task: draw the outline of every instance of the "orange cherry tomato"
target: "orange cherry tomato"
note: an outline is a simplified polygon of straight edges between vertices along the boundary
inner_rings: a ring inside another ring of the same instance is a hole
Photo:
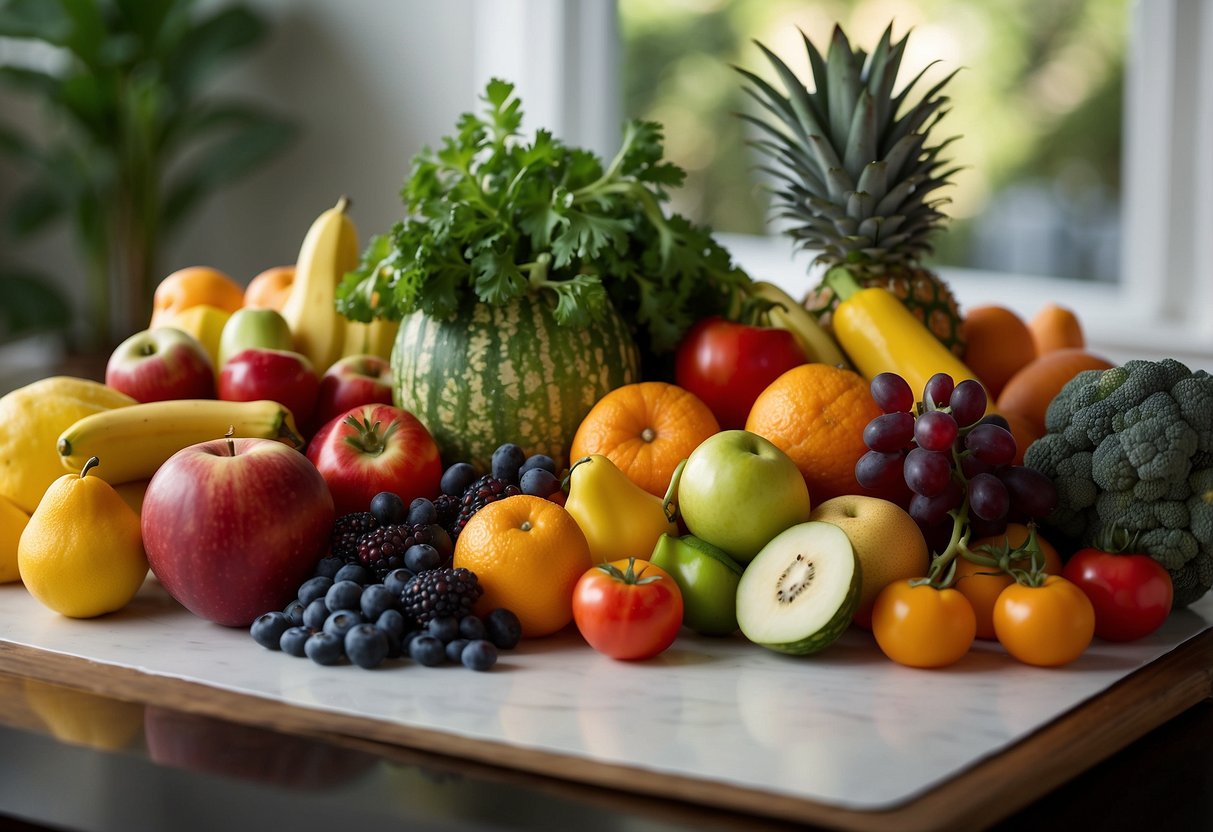
[[[994,608],[993,621],[998,640],[1009,653],[1021,662],[1042,667],[1060,666],[1071,662],[1083,653],[1094,637],[1095,613],[1091,602],[1078,586],[1057,575],[1049,575],[1039,588],[1013,583],[999,595]]]
[[[993,623],[993,611],[995,603],[1001,592],[1014,583],[1014,579],[1005,573],[997,574],[997,568],[974,563],[961,556],[956,556],[956,575],[952,586],[969,600],[976,616],[977,625],[976,638],[991,640],[996,638]],[[968,544],[971,551],[987,545],[997,548],[1021,546],[1028,538],[1028,529],[1025,525],[1013,523],[1008,525],[1004,534],[982,538]],[[1036,538],[1044,558],[1044,571],[1052,576],[1061,574],[1063,566],[1058,551],[1038,533]],[[1029,567],[1028,558],[1014,562],[1015,567],[1025,569]]]
[[[940,589],[927,585],[914,585],[903,579],[886,586],[877,597],[872,610],[872,631],[878,645],[888,658],[903,665],[921,668],[935,668],[953,664],[968,652],[975,638],[976,620],[972,607],[964,595],[954,589]]]

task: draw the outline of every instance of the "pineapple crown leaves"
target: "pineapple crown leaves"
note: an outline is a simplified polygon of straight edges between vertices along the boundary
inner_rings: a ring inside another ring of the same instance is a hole
[[[871,54],[852,46],[842,29],[836,26],[825,57],[801,31],[815,89],[811,91],[784,61],[761,43],[755,42],[772,66],[786,94],[750,70],[734,67],[749,82],[743,89],[773,120],[743,113],[739,116],[759,129],[761,136],[750,143],[774,163],[759,167],[779,184],[774,190],[777,218],[792,221],[788,232],[802,247],[819,249],[819,262],[915,262],[931,250],[927,238],[948,220],[940,209],[949,200],[933,196],[959,170],[942,157],[957,136],[927,146],[929,135],[949,111],[948,98],[941,92],[957,71],[948,74],[911,103],[912,92],[933,64],[923,69],[897,92],[893,93],[909,34],[894,42],[890,24]]]
[[[372,238],[356,270],[346,275],[338,289],[337,311],[354,320],[397,319],[417,311],[438,319],[454,318],[464,303],[477,302],[499,305],[528,293],[542,293],[553,302],[553,316],[558,324],[584,328],[601,320],[610,304],[635,327],[655,354],[671,351],[694,320],[724,311],[750,279],[705,229],[663,209],[671,189],[682,185],[685,173],[664,158],[664,136],[659,123],[637,120],[626,123],[619,152],[606,163],[590,151],[567,146],[548,131],[538,130],[531,139],[521,135],[522,108],[511,83],[494,79],[482,94],[483,112],[464,114],[437,149],[425,149],[415,157],[401,194],[407,214],[388,234]]]

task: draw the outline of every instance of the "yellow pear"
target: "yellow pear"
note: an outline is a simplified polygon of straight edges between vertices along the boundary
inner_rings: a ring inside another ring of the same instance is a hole
[[[20,579],[17,560],[18,543],[22,532],[28,523],[29,517],[21,508],[7,498],[0,496],[0,583],[14,582]]]
[[[649,559],[661,534],[678,535],[677,527],[667,514],[663,499],[648,492],[636,485],[607,456],[592,454],[573,464],[569,476],[569,490],[565,508],[576,520],[589,544],[592,559],[596,563],[630,558]]]
[[[18,545],[18,565],[21,579],[30,593],[44,605],[70,618],[90,618],[121,609],[131,600],[146,578],[148,567],[141,536],[139,517],[108,482],[88,473],[99,463],[95,456],[88,461],[80,474],[65,474],[50,485],[22,533]]]

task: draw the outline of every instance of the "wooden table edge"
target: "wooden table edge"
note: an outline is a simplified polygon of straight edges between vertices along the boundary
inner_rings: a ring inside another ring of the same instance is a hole
[[[1011,746],[977,762],[941,784],[896,805],[878,810],[853,809],[718,781],[714,781],[456,735],[436,730],[304,707],[174,677],[162,676],[0,640],[0,671],[117,698],[348,745],[411,749],[446,760],[467,761],[507,772],[517,771],[580,785],[681,802],[697,808],[712,807],[750,816],[841,829],[899,832],[984,829],[1023,808],[1213,694],[1213,633],[1211,629],[1188,641]]]

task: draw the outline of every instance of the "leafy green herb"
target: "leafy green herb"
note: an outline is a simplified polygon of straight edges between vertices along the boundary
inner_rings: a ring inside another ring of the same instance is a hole
[[[446,137],[438,150],[427,149],[416,156],[401,195],[408,213],[388,234],[372,238],[357,270],[347,275],[338,291],[338,309],[350,319],[398,318],[419,310],[436,318],[451,318],[465,301],[501,304],[529,292],[551,292],[557,322],[584,328],[599,319],[609,301],[642,331],[653,354],[668,353],[695,319],[725,311],[748,278],[704,229],[661,209],[670,189],[681,185],[685,172],[664,160],[661,125],[637,120],[626,125],[621,148],[608,165],[586,150],[568,147],[543,129],[527,144],[519,134],[522,112],[512,84],[495,79],[485,88],[485,115],[463,114],[455,135]]]

